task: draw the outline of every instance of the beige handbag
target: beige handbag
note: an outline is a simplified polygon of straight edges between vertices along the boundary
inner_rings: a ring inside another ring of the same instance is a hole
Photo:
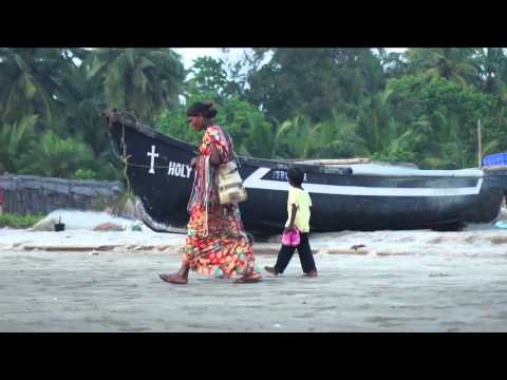
[[[219,200],[221,205],[241,202],[247,200],[247,193],[245,188],[243,185],[243,181],[241,177],[235,160],[232,160],[219,166],[218,177],[218,188]]]

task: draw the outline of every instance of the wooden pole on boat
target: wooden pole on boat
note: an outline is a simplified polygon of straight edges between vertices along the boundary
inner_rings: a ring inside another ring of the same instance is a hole
[[[482,145],[481,126],[481,121],[482,120],[478,119],[477,129],[478,141],[478,167],[481,168],[482,168]]]

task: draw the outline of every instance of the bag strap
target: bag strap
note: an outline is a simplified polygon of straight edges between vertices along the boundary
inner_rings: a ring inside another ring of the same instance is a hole
[[[234,147],[231,136],[230,135],[227,130],[226,130],[222,127],[219,128],[223,131],[223,132],[226,139],[230,147],[231,151],[231,155],[233,159],[234,161],[235,159],[238,168],[242,166],[240,160],[239,160],[237,155],[235,152]]]

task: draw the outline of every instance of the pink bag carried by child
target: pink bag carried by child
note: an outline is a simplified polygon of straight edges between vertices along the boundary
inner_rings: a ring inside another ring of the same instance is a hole
[[[293,229],[288,231],[284,231],[282,234],[282,244],[285,246],[295,247],[299,246],[300,242],[300,234],[299,230],[295,229]]]

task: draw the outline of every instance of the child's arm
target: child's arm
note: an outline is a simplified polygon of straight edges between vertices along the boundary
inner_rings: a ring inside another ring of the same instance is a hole
[[[285,230],[290,230],[294,229],[294,224],[297,211],[297,207],[295,203],[291,204],[291,208],[290,219],[288,224]]]

